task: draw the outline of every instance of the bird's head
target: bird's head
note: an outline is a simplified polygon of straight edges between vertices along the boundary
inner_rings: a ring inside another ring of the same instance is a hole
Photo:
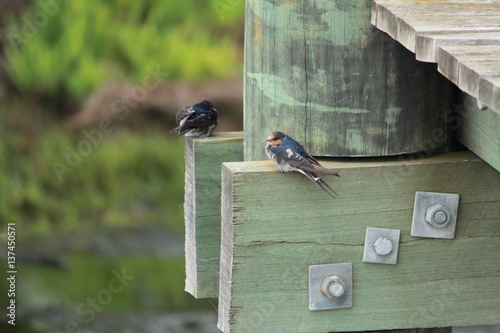
[[[285,133],[284,135],[283,133],[278,131],[275,131],[271,133],[266,140],[268,145],[277,145],[281,144],[281,143],[285,137]]]
[[[199,103],[194,105],[194,107],[200,107],[204,109],[205,110],[210,110],[208,109],[213,108],[213,104],[209,101],[207,100],[203,100]]]

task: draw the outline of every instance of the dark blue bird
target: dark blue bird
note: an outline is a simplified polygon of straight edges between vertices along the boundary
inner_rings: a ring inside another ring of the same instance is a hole
[[[177,137],[185,134],[188,136],[205,137],[210,136],[218,124],[217,117],[218,119],[218,114],[212,103],[204,99],[203,101],[192,106],[187,106],[179,110],[176,115],[176,122],[180,125],[168,132],[170,133],[178,132]]]
[[[290,137],[280,132],[276,131],[271,133],[267,139],[267,143],[265,149],[268,156],[282,172],[296,171],[302,173],[315,183],[331,196],[335,198],[334,194],[337,194],[332,188],[317,175],[318,174],[332,175],[339,176],[338,172],[324,168],[320,165],[318,161],[307,152],[302,145]]]

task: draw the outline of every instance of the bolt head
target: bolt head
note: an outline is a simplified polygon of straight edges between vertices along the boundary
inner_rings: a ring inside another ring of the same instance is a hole
[[[375,252],[379,255],[387,255],[391,253],[393,248],[393,244],[392,244],[391,240],[385,237],[378,237],[376,241],[375,241],[373,245]]]
[[[339,283],[335,282],[333,283],[331,283],[328,288],[329,294],[334,297],[337,298],[341,297],[344,293],[345,291],[344,286]]]
[[[345,292],[345,286],[342,280],[337,276],[328,276],[323,279],[321,286],[321,290],[324,295],[331,299],[336,299],[341,297]]]
[[[435,205],[428,207],[426,211],[426,219],[427,223],[428,223],[434,227],[439,228],[441,228],[447,225],[450,221],[450,213],[448,209],[442,205],[440,204],[435,204]]]

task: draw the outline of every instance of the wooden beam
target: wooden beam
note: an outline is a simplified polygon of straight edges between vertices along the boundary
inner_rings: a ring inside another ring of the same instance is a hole
[[[500,320],[500,275],[498,254],[500,250],[500,173],[470,152],[457,152],[422,158],[350,159],[321,162],[324,166],[338,170],[342,178],[323,177],[339,194],[335,201],[299,173],[280,173],[271,162],[224,163],[222,179],[222,236],[221,275],[219,303],[219,328],[225,332],[310,332],[355,331],[498,324]],[[415,191],[459,193],[460,200],[455,240],[410,237]],[[308,306],[308,269],[309,265],[334,263],[353,262],[353,308],[310,312]],[[366,226],[402,230],[397,265],[363,264],[362,259]]]
[[[186,280],[185,290],[197,298],[218,298],[218,292],[220,247],[220,227],[221,163],[228,161],[243,161],[243,132],[226,132],[224,133],[215,133],[212,137],[202,138],[185,137],[185,159],[186,163],[185,186],[185,201],[184,206],[186,230],[185,234]]]
[[[301,1],[247,0],[245,27],[245,75],[244,80],[245,160],[266,160],[263,146],[270,131],[280,130],[301,142],[310,153],[316,156],[384,156],[439,148],[447,143],[430,140],[434,129],[446,130],[446,124],[442,121],[441,112],[451,107],[451,84],[435,71],[435,65],[417,62],[411,53],[370,25],[370,7],[366,0],[352,0],[344,3],[329,0]]]
[[[450,120],[455,117],[451,122],[452,128],[456,130],[455,135],[457,140],[484,160],[500,172],[500,114],[490,109],[481,110],[478,106],[477,99],[464,93],[459,97],[459,104],[455,107],[456,113]]]

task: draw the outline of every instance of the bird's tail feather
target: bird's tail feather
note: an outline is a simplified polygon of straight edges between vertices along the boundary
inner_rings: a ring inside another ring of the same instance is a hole
[[[299,172],[303,173],[305,175],[312,181],[315,183],[328,194],[333,198],[336,199],[335,195],[338,195],[326,182],[319,177],[313,173],[312,173],[305,171],[299,169]]]

